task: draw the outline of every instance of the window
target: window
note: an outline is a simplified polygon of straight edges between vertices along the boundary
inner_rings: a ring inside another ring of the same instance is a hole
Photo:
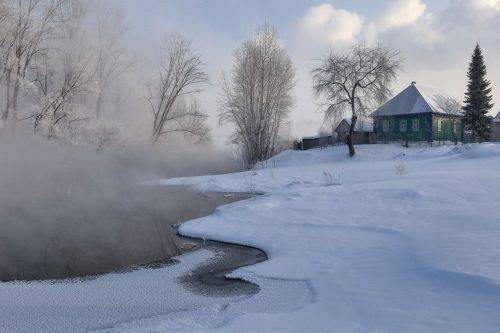
[[[442,120],[443,119],[439,118],[437,120],[437,131],[440,132],[442,131]]]
[[[418,118],[414,118],[412,121],[412,128],[413,132],[419,132],[420,128],[420,120]]]
[[[455,134],[458,134],[460,131],[460,120],[455,120],[454,123],[454,130]]]
[[[383,120],[382,125],[382,130],[385,134],[386,133],[389,131],[389,121],[387,120]]]
[[[400,128],[399,126],[400,132],[406,132],[407,128],[407,121],[405,118],[404,120],[400,120]]]

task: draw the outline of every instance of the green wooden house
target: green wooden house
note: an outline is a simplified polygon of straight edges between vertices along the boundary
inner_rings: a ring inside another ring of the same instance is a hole
[[[494,119],[493,118],[491,133],[491,141],[496,142],[500,142],[500,113],[499,111]]]
[[[452,97],[433,88],[423,86],[413,83],[380,107],[375,112],[371,114],[374,120],[374,134],[377,142],[412,142],[425,141],[429,142],[440,141],[450,141],[452,142],[463,141],[462,110]]]

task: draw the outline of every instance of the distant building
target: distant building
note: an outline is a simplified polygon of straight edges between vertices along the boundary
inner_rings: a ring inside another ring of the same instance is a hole
[[[375,137],[378,142],[405,141],[407,142],[424,141],[432,142],[435,141],[462,141],[464,133],[462,123],[462,118],[461,109],[444,111],[438,101],[450,98],[450,96],[435,89],[419,85],[412,81],[412,84],[376,110],[371,116],[374,118],[374,127]]]
[[[500,112],[498,112],[496,116],[493,120],[491,134],[491,141],[498,142],[500,142]]]
[[[316,135],[318,136],[314,136],[304,137],[300,140],[295,143],[295,149],[300,150],[306,150],[315,148],[319,148],[326,147],[326,146],[333,145],[335,142],[334,138],[330,135]]]
[[[374,143],[373,126],[373,120],[365,118],[358,118],[355,125],[353,136],[353,144],[367,144]],[[350,129],[351,123],[351,118],[344,118],[335,129],[335,132],[337,136],[337,141],[340,142],[345,143]]]

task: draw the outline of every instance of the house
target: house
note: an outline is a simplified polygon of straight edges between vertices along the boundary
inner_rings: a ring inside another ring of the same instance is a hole
[[[358,118],[355,125],[353,136],[353,144],[368,144],[374,142],[373,129],[373,120],[368,118]],[[335,130],[337,137],[338,142],[345,142],[350,130],[351,122],[351,118],[344,118],[338,125]]]
[[[498,112],[496,116],[496,118],[495,116],[492,123],[491,134],[491,141],[498,142],[500,142],[500,112]]]
[[[462,111],[460,107],[452,108],[442,101],[455,101],[450,96],[436,89],[423,86],[412,82],[409,86],[380,107],[371,115],[374,120],[374,129],[375,137],[378,142],[403,141],[407,142],[426,141],[430,142],[437,141],[462,141],[464,133],[462,122]]]
[[[330,135],[319,135],[315,136],[303,137],[299,142],[298,140],[295,144],[295,149],[300,150],[306,150],[316,148],[320,148],[325,147],[331,145],[333,145],[335,142],[334,138]]]

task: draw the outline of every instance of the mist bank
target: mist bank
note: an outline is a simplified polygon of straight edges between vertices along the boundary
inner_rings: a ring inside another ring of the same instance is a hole
[[[174,236],[170,224],[209,213],[217,205],[224,202],[199,200],[204,196],[186,190],[153,188],[140,185],[144,180],[176,176],[226,172],[238,170],[242,166],[227,153],[222,152],[209,145],[168,145],[158,148],[135,146],[112,151],[97,152],[91,147],[75,147],[35,137],[3,137],[0,141],[0,281],[48,278],[62,278],[101,273],[132,264],[139,264],[171,257],[180,253],[180,245]]]

